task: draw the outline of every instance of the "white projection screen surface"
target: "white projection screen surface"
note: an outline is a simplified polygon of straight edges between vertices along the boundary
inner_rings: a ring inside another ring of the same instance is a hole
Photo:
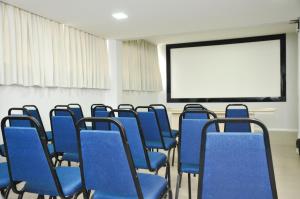
[[[167,45],[167,94],[168,102],[231,102],[264,101],[285,101],[285,35],[271,35],[265,36],[225,40],[178,44]]]

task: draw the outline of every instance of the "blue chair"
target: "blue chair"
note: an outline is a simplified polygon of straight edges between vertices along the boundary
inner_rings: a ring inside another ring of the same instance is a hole
[[[166,173],[165,175],[169,183],[169,187],[171,187],[170,171],[170,167],[165,154],[158,152],[151,152],[147,151],[143,134],[140,122],[136,112],[131,110],[117,109],[110,112],[110,116],[113,117],[120,122],[123,126],[125,130],[126,135],[125,135],[128,141],[132,156],[134,162],[135,168],[140,169],[146,169],[157,174],[160,168],[164,166],[166,167]],[[120,117],[120,113],[128,113],[129,117]],[[112,125],[112,130],[118,130],[115,125]],[[118,115],[118,117],[115,116]]]
[[[71,166],[71,162],[79,162],[78,153],[78,147],[77,149],[78,143],[76,133],[75,118],[74,113],[67,109],[52,109],[50,112],[51,130],[52,128],[53,135],[54,149],[57,154],[61,154],[62,157],[59,161],[59,165],[61,165],[62,161],[67,161],[69,166]]]
[[[163,137],[167,137],[174,138],[178,137],[178,131],[176,130],[172,130],[170,124],[168,115],[167,110],[167,108],[162,104],[151,104],[150,106],[156,111],[158,119],[158,122],[162,131],[162,133]],[[173,150],[172,166],[174,166],[175,156],[175,147]],[[150,111],[152,110],[151,108]]]
[[[23,197],[24,193],[32,193],[37,194],[39,198],[49,195],[51,197],[71,198],[75,195],[77,197],[82,191],[82,186],[79,168],[71,167],[55,167],[51,159],[49,151],[47,147],[47,141],[45,138],[45,133],[42,127],[35,118],[26,116],[7,116],[2,120],[1,125],[3,139],[7,154],[8,174],[9,172],[10,183],[12,188],[15,193],[19,194],[19,198]],[[8,126],[7,123],[10,120],[21,120],[28,121],[34,125],[31,127],[18,127]],[[24,186],[19,190],[16,184],[24,181]]]
[[[24,105],[23,108],[26,109],[29,114],[29,116],[31,116],[37,119],[43,127],[45,129],[43,124],[39,110],[35,105]],[[52,141],[53,136],[51,131],[45,131],[47,136],[48,141]]]
[[[18,108],[14,107],[9,109],[8,114],[10,116],[30,116],[30,113],[26,110],[28,109],[22,108]],[[10,121],[9,119],[10,126],[15,127],[32,127],[33,125],[30,120],[15,120],[11,119]],[[56,153],[55,155],[54,147],[52,143],[48,143],[48,149],[52,157],[55,157]],[[44,136],[46,140],[48,140],[47,135],[46,133]],[[45,132],[44,129],[43,132]],[[42,127],[43,129],[43,126]],[[5,153],[4,154],[5,156]]]
[[[111,198],[130,199],[136,198],[143,199],[156,199],[163,198],[167,193],[169,189],[167,182],[164,178],[156,175],[148,174],[142,174],[136,173],[129,146],[128,145],[125,134],[125,130],[119,122],[111,118],[84,118],[77,123],[77,128],[80,152],[79,153],[81,171],[83,184],[85,189],[85,193],[89,193],[91,190],[94,191],[93,199]],[[117,130],[81,130],[80,126],[82,122],[102,122],[109,123],[116,126]],[[169,195],[169,199],[173,196]]]
[[[168,161],[170,157],[170,153],[171,149],[176,147],[177,143],[175,138],[165,137],[163,137],[162,132],[162,131],[158,122],[158,117],[156,111],[156,110],[149,106],[139,106],[134,110],[137,111],[143,109],[150,110],[146,112],[138,112],[138,115],[144,135],[146,147],[151,150],[158,149],[162,149],[168,151]]]
[[[164,137],[169,137],[174,138],[178,137],[178,131],[174,130],[172,130],[170,124],[168,115],[167,110],[165,106],[166,105],[160,104],[152,104],[149,106],[156,110],[156,112],[158,117],[158,121],[162,131]],[[151,109],[150,110],[151,112]]]
[[[110,111],[113,110],[112,107],[104,105],[96,105],[92,107],[91,113],[92,117],[109,117]],[[110,124],[106,122],[99,122],[95,123],[92,123],[92,129],[99,130],[109,130],[110,128]]]
[[[178,157],[178,172],[176,190],[176,194],[175,198],[177,199],[179,195],[179,189],[181,185],[182,174],[188,174],[188,188],[189,198],[191,198],[191,174],[195,175],[199,174],[200,152],[201,138],[203,126],[210,120],[208,119],[186,119],[185,116],[191,112],[197,114],[201,114],[199,113],[205,114],[212,118],[217,118],[217,115],[214,113],[206,110],[190,111],[188,109],[181,114],[179,120],[179,128],[180,132],[179,136]],[[211,125],[208,131],[211,132],[219,132],[219,125]]]
[[[235,198],[252,199],[278,199],[277,194],[273,166],[268,131],[266,127],[262,123],[257,120],[251,119],[215,119],[208,122],[203,128],[201,143],[200,168],[198,194],[198,199],[231,199]],[[215,123],[224,123],[227,122],[235,123],[246,122],[253,123],[262,129],[261,133],[228,132],[226,133],[208,133],[208,127]]]
[[[248,108],[246,105],[242,104],[230,104],[226,106],[225,118],[249,118],[249,113]],[[226,122],[224,125],[224,132],[251,132],[251,126],[249,122],[245,121],[240,123],[236,123]]]
[[[193,104],[186,104],[184,107],[184,111],[188,109],[197,109],[200,110],[198,109],[203,110],[209,110],[207,108],[200,104],[195,104],[191,103]]]
[[[134,112],[134,106],[131,104],[119,104],[118,107],[118,109],[127,110],[133,110]],[[118,112],[118,117],[133,117],[135,116],[130,113],[132,112]]]
[[[71,103],[67,105],[69,110],[73,112],[75,120],[75,122],[79,121],[80,119],[84,118],[84,115],[80,104],[75,103]],[[86,124],[81,124],[83,125],[82,128],[87,128]]]
[[[10,181],[8,172],[7,163],[0,163],[0,192],[3,198],[7,199],[9,194],[10,188]]]

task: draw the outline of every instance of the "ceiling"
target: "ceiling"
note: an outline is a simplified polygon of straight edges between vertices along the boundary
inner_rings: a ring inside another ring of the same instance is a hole
[[[295,19],[300,17],[300,0],[46,0],[3,0],[8,3],[45,17],[89,32],[106,38],[121,39],[146,38],[154,38],[155,41],[162,36],[167,35],[198,32],[204,32],[237,28],[261,26],[271,24],[288,24],[289,20]],[[117,21],[111,17],[112,13],[120,11],[124,12],[130,17],[122,21]]]

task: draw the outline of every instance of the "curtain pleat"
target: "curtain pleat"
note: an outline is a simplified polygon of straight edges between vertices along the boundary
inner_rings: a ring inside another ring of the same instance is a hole
[[[162,89],[161,75],[159,70],[157,46],[151,43],[144,40],[131,40],[129,41],[124,41],[122,47],[123,58],[122,74],[123,82],[123,90],[132,91],[161,91]]]
[[[106,40],[97,37],[85,32],[79,30],[41,17],[4,3],[0,2],[0,82],[1,85],[18,85],[29,86],[52,87],[92,88],[103,89],[109,89],[109,67]]]

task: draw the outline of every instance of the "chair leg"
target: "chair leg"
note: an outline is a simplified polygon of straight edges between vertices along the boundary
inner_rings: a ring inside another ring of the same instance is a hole
[[[171,182],[170,166],[169,162],[168,161],[166,167],[166,168],[168,175],[168,191],[169,189],[168,193],[169,199],[172,199],[173,195],[172,193]]]
[[[189,199],[191,199],[191,177],[189,173],[188,176],[188,189],[189,195]]]
[[[168,185],[171,190],[171,177],[170,170],[170,166],[169,162],[167,162],[166,169],[167,177],[168,181]]]
[[[178,173],[177,180],[176,188],[175,199],[178,199],[179,195],[180,184],[181,184],[182,173]]]
[[[68,166],[70,167],[71,166],[71,162],[69,160],[68,162]]]
[[[173,152],[172,165],[173,166],[174,166],[175,156],[175,151],[176,147],[174,147]]]
[[[0,191],[1,196],[4,197],[5,193],[5,190],[4,189]]]
[[[22,192],[18,195],[18,199],[23,199],[24,192]]]
[[[10,185],[6,190],[5,192],[4,199],[8,199],[9,194],[11,189]]]
[[[44,195],[38,195],[37,199],[45,199]]]

